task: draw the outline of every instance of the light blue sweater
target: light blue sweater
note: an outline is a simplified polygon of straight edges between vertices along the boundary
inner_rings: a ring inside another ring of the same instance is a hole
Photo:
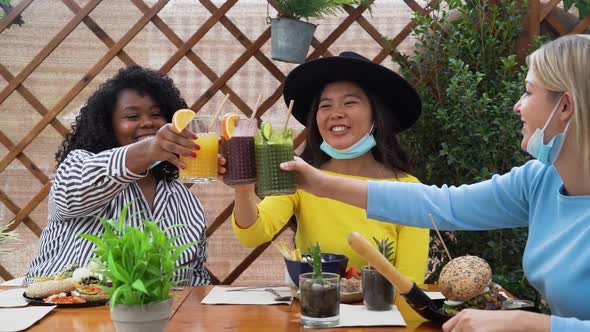
[[[529,234],[523,258],[523,268],[528,280],[548,301],[552,313],[551,322],[551,331],[590,331],[590,196],[564,196],[563,182],[554,166],[546,166],[537,161],[531,161],[522,166],[514,168],[507,174],[494,176],[488,181],[457,187],[444,187],[429,186],[413,183],[370,181],[368,187],[367,217],[385,221],[427,228],[432,226],[427,213],[432,213],[440,230],[485,230],[528,226]]]

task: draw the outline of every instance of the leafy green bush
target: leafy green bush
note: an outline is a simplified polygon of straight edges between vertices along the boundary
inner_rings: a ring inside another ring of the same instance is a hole
[[[110,220],[99,218],[104,228],[104,233],[100,236],[89,234],[82,234],[81,237],[93,243],[96,247],[94,251],[98,262],[107,268],[99,272],[112,282],[112,286],[109,290],[111,308],[118,304],[125,304],[130,305],[156,303],[171,298],[170,292],[171,288],[179,283],[172,281],[175,271],[184,268],[176,265],[177,260],[185,250],[195,243],[191,243],[181,246],[174,246],[175,237],[168,237],[165,230],[161,230],[156,223],[148,220],[143,221],[144,229],[129,226],[127,222],[127,210],[132,203],[128,203],[122,210],[118,220]]]
[[[417,41],[414,53],[409,55],[394,51],[393,58],[400,66],[401,73],[412,82],[423,99],[423,114],[415,127],[401,135],[401,139],[413,156],[412,162],[417,176],[423,183],[457,185],[485,180],[495,173],[504,173],[526,161],[527,155],[520,150],[521,130],[522,124],[512,109],[522,94],[526,69],[517,62],[514,48],[520,29],[520,23],[527,7],[519,7],[514,0],[502,1],[500,6],[489,5],[485,0],[452,1],[448,0],[435,7],[433,17],[416,14],[417,25],[413,32]],[[518,297],[540,301],[538,294],[526,283],[522,269],[522,255],[527,236],[526,228],[481,232],[456,232],[451,236],[457,239],[449,243],[449,249],[454,256],[475,254],[487,260],[494,270],[494,279]],[[434,249],[441,255],[442,250]]]

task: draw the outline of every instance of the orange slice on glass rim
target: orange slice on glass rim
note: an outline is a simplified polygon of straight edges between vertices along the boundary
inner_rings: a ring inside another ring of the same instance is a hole
[[[190,122],[195,116],[195,112],[190,109],[181,109],[176,111],[173,115],[172,122],[173,129],[174,129],[176,133],[180,133]]]
[[[228,113],[223,116],[223,117],[221,121],[221,128],[222,134],[225,140],[229,140],[232,136],[235,129],[236,123],[239,119],[239,115],[234,113]]]

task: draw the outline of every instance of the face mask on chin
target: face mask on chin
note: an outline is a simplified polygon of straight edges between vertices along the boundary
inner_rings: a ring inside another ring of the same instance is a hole
[[[364,135],[361,139],[352,145],[344,149],[336,149],[331,146],[324,140],[320,145],[320,149],[327,154],[332,158],[340,160],[349,159],[353,159],[362,156],[376,146],[376,142],[373,135],[374,123],[370,129],[368,133]]]
[[[529,154],[546,165],[552,165],[558,158],[564,143],[565,139],[571,120],[567,124],[564,132],[556,134],[546,145],[544,142],[544,133],[556,112],[558,108],[563,95],[559,99],[553,110],[542,129],[537,128],[527,143],[526,150]]]

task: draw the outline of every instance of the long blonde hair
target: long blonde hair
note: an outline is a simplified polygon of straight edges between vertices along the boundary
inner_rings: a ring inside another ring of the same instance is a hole
[[[579,34],[561,37],[544,45],[530,55],[527,59],[529,69],[546,89],[555,92],[562,92],[569,91],[573,94],[574,102],[574,115],[572,122],[578,150],[578,154],[582,157],[584,171],[590,175],[590,35]]]

